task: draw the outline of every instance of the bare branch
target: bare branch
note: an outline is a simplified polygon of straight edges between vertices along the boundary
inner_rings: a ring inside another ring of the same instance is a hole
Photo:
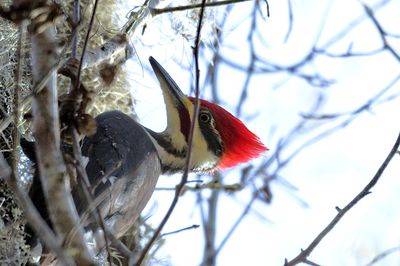
[[[258,3],[254,2],[254,7],[253,7],[251,24],[249,32],[247,39],[249,43],[250,49],[250,62],[246,71],[246,77],[236,109],[236,113],[239,117],[241,114],[242,107],[247,97],[247,94],[251,79],[253,76],[255,65],[257,58],[253,38],[256,27],[257,18],[256,14],[257,8],[257,4]]]
[[[293,0],[287,0],[288,6],[288,16],[289,24],[288,29],[285,36],[284,40],[285,44],[288,40],[292,31],[293,27],[294,18],[293,13],[292,3],[291,1]]]
[[[366,19],[364,15],[360,15],[360,16],[356,18],[349,23],[348,23],[347,27],[344,27],[342,31],[341,31],[336,34],[322,45],[322,49],[326,49],[330,47],[336,43],[346,35],[354,28]],[[377,11],[384,7],[386,5],[392,1],[390,0],[383,0],[373,5],[372,8],[373,10]]]
[[[314,48],[314,51],[319,54],[324,55],[328,57],[335,58],[357,57],[361,57],[374,55],[379,53],[383,51],[385,49],[381,48],[380,48],[366,52],[354,52],[351,50],[351,46],[350,46],[345,53],[341,53],[337,54],[331,53],[326,50],[317,48]]]
[[[208,212],[206,217],[202,212],[203,227],[205,242],[202,265],[216,265],[216,254],[217,256],[216,250],[215,243],[217,231],[217,209],[220,190],[213,189],[207,201]],[[215,173],[214,180],[218,184],[220,181],[221,177],[219,173]]]
[[[170,7],[159,9],[155,8],[151,8],[151,12],[154,16],[166,13],[181,11],[184,11],[203,7],[203,3],[198,3],[200,4],[196,4],[188,5],[184,6]],[[225,1],[207,2],[204,7],[211,7],[227,5],[250,1],[251,0],[223,0]]]
[[[379,168],[374,176],[368,184],[362,189],[360,193],[355,196],[343,209],[338,209],[338,213],[333,219],[325,228],[323,231],[318,234],[318,235],[306,249],[301,251],[295,258],[288,262],[285,262],[284,266],[290,266],[298,264],[302,262],[306,262],[308,257],[315,248],[323,239],[336,225],[347,212],[353,207],[362,199],[367,195],[371,193],[371,190],[379,180],[388,165],[398,151],[400,144],[400,133],[387,157]]]
[[[361,5],[363,6],[366,13],[372,22],[375,26],[378,31],[382,42],[385,49],[391,53],[393,57],[395,57],[400,64],[400,56],[387,41],[386,36],[387,35],[385,31],[380,24],[376,18],[371,8],[370,8],[365,4],[360,1]]]
[[[145,0],[145,1],[141,7],[139,7],[137,11],[131,11],[129,15],[129,20],[126,22],[121,31],[122,32],[127,34],[136,33],[137,28],[143,24],[150,18],[152,17],[150,4],[153,6],[157,6],[160,1],[158,0],[151,1],[149,0]]]
[[[179,233],[185,231],[199,228],[201,226],[199,225],[195,224],[191,226],[190,226],[177,230],[170,232],[165,233],[160,236],[162,237],[170,235]]]
[[[372,266],[385,258],[390,255],[396,252],[398,252],[400,251],[400,247],[395,247],[388,249],[375,256],[369,263],[364,266]]]
[[[224,15],[219,23],[218,23],[220,27],[216,29],[215,38],[213,44],[214,53],[212,61],[209,64],[207,68],[207,72],[205,76],[205,80],[204,85],[205,87],[209,82],[211,86],[212,97],[212,101],[217,104],[219,104],[220,100],[218,96],[218,92],[217,87],[218,82],[217,67],[219,63],[220,57],[220,48],[222,45],[223,40],[220,38],[223,32],[219,28],[221,28],[222,29],[227,21],[228,17],[231,13],[233,6],[229,5],[225,9]]]
[[[72,23],[73,28],[77,27],[81,18],[80,13],[80,0],[74,0],[73,5]],[[77,32],[73,32],[72,35],[72,39],[71,56],[74,58],[76,58],[78,51],[78,45],[79,43],[78,36]]]
[[[199,77],[200,73],[199,68],[198,56],[200,40],[200,35],[204,13],[206,0],[202,0],[202,7],[200,11],[196,38],[195,40],[194,53],[196,69],[196,86],[193,117],[192,115],[191,123],[188,140],[188,151],[186,157],[186,162],[184,172],[181,179],[180,183],[176,186],[175,194],[172,202],[165,216],[158,227],[155,231],[153,236],[146,245],[141,253],[140,258],[136,261],[135,265],[140,266],[151,247],[156,240],[159,236],[161,231],[169,219],[177,204],[182,191],[185,186],[187,182],[191,160],[193,141],[194,131],[200,106],[199,95]]]
[[[85,56],[90,34],[93,24],[96,13],[97,6],[98,4],[98,0],[95,0],[94,3],[93,9],[91,15],[90,21],[88,27],[88,28],[84,42],[83,48],[80,61],[78,70],[77,75],[76,81],[75,88],[79,88],[80,86],[80,80],[81,72],[83,67],[83,63]]]
[[[355,116],[361,113],[362,112],[370,110],[378,103],[380,103],[379,101],[385,93],[391,89],[400,79],[400,75],[397,75],[392,81],[376,94],[374,95],[362,105],[359,107],[351,111],[347,112],[336,113],[320,114],[301,114],[302,117],[308,119],[333,119],[338,118],[344,116]],[[395,99],[392,97],[388,99],[390,100]]]
[[[33,129],[36,140],[35,144],[37,156],[37,163],[40,173],[41,182],[52,222],[57,233],[63,238],[72,232],[71,230],[76,229],[71,245],[74,249],[77,261],[83,263],[90,265],[92,261],[83,238],[83,232],[80,227],[76,228],[78,220],[79,221],[77,212],[72,204],[73,200],[68,188],[68,184],[65,174],[65,166],[60,148],[60,139],[57,98],[56,75],[56,71],[50,71],[50,75],[48,81],[42,90],[34,95],[32,103],[33,119]],[[56,63],[58,61],[57,46],[53,28],[50,26],[44,29],[42,19],[38,19],[39,25],[35,26],[36,21],[33,19],[30,34],[32,45],[32,70],[34,82],[40,82],[42,79]]]

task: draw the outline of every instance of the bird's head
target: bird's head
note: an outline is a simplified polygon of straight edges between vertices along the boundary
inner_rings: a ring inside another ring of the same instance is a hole
[[[253,133],[238,119],[223,108],[215,104],[205,100],[200,99],[200,108],[194,131],[192,153],[190,171],[211,171],[217,169],[223,169],[232,167],[238,164],[246,162],[253,158],[257,157],[262,153],[268,149],[263,145],[258,137]],[[149,60],[161,86],[166,107],[167,117],[167,127],[164,132],[158,133],[148,130],[153,139],[162,163],[164,172],[175,172],[183,170],[185,165],[188,146],[189,133],[195,105],[195,98],[186,96],[179,88],[175,82],[160,64],[151,56]]]

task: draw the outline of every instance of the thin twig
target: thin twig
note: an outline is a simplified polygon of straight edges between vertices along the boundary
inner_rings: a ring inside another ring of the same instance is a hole
[[[122,32],[126,34],[135,33],[138,27],[143,23],[145,23],[149,17],[153,16],[151,13],[149,5],[151,0],[145,0],[141,7],[140,6],[138,11],[131,11],[128,20],[122,28],[121,31]],[[158,5],[160,1],[158,0],[153,0],[155,1],[151,1],[152,6],[156,6]]]
[[[302,117],[306,119],[334,119],[345,116],[354,116],[359,114],[365,111],[371,110],[374,106],[375,105],[380,103],[382,103],[378,101],[381,100],[382,96],[386,94],[390,89],[394,87],[394,85],[400,81],[400,73],[381,90],[379,92],[372,96],[362,105],[353,110],[346,112],[331,113],[323,114],[317,115],[319,114],[301,114]]]
[[[284,265],[287,266],[292,266],[302,262],[306,261],[308,257],[315,248],[323,239],[336,225],[344,215],[362,199],[367,195],[371,193],[371,189],[375,186],[384,172],[386,168],[394,156],[398,151],[400,143],[400,134],[399,134],[390,152],[369,183],[342,209],[338,208],[337,207],[338,213],[328,225],[318,235],[311,243],[306,249],[301,251],[300,254],[290,261],[286,261]]]
[[[337,33],[331,38],[326,41],[322,46],[319,46],[323,49],[327,49],[335,44],[347,34],[353,31],[350,30],[353,29],[358,25],[365,21],[365,15],[361,15],[356,18],[348,23],[346,27],[343,27],[341,31]],[[393,1],[389,0],[383,0],[373,5],[372,5],[371,9],[375,11],[375,12],[379,10],[391,2]]]
[[[85,38],[79,65],[76,81],[75,88],[77,88],[77,90],[80,86],[80,78],[83,64],[86,51],[90,35],[91,30],[93,26],[94,20],[96,13],[98,2],[98,0],[95,0],[90,20],[88,27],[88,30]]]
[[[290,35],[292,32],[294,19],[293,12],[292,4],[291,0],[287,0],[288,6],[288,20],[289,20],[288,24],[288,29],[285,35],[284,42],[285,43],[287,43],[288,39],[289,39]]]
[[[257,8],[257,4],[255,1],[252,13],[251,26],[247,39],[249,43],[250,61],[246,73],[246,78],[243,85],[240,97],[237,104],[236,113],[237,116],[240,117],[243,105],[246,100],[248,93],[248,89],[250,85],[251,78],[253,77],[255,66],[257,59],[254,40],[253,38],[256,28],[257,18],[256,14]]]
[[[386,33],[384,29],[383,29],[381,25],[378,21],[374,14],[373,10],[365,4],[360,1],[361,5],[363,6],[366,13],[373,23],[378,31],[382,42],[384,47],[384,49],[388,50],[392,55],[392,56],[396,58],[399,63],[400,61],[400,56],[389,43],[386,38]]]
[[[72,125],[70,130],[71,132],[73,147],[73,153],[76,164],[75,166],[78,174],[78,178],[84,181],[85,186],[83,189],[87,198],[88,203],[89,202],[93,201],[93,194],[91,193],[90,184],[85,170],[82,164],[82,156],[81,149],[79,143],[79,135],[76,128]],[[74,27],[79,24],[80,18],[80,0],[75,0],[73,4],[73,25]],[[76,59],[79,41],[79,34],[75,31],[72,37],[72,51],[71,56]],[[94,212],[97,219],[96,220],[102,229],[106,233],[104,222],[97,207]],[[111,251],[109,245],[108,238],[104,232],[104,238],[107,253],[107,257],[111,266],[112,264]],[[71,87],[70,91],[78,90],[82,87],[79,84],[79,78],[77,78],[76,84],[72,84],[73,80],[71,78]],[[84,58],[85,50],[86,46],[83,49],[80,65],[80,70],[82,67],[82,62]],[[93,8],[92,19],[96,10],[97,0]],[[91,24],[90,24],[87,34],[86,38],[89,36],[91,28]],[[87,45],[87,43],[85,38],[85,45]],[[91,20],[91,23],[94,22]]]
[[[78,175],[79,180],[83,181],[83,187],[82,189],[86,198],[87,202],[89,203],[88,206],[91,206],[90,202],[93,202],[95,197],[92,192],[91,186],[86,172],[82,164],[82,157],[81,148],[79,144],[79,135],[76,128],[71,126],[71,131],[73,146],[73,152],[74,158],[76,162],[76,167]],[[107,253],[107,257],[109,261],[110,265],[113,265],[112,261],[111,252],[107,235],[106,233],[108,230],[106,227],[98,206],[95,206],[95,210],[89,210],[94,216],[96,221],[104,233],[104,239]]]
[[[216,254],[217,256],[215,241],[216,243],[217,225],[217,211],[218,201],[220,193],[220,190],[212,189],[211,194],[207,200],[208,210],[208,214],[206,218],[203,212],[202,214],[203,222],[203,227],[205,242],[203,256],[203,260],[201,265],[216,265]],[[214,178],[217,183],[220,183],[222,178],[220,174],[216,172]]]
[[[73,25],[71,26],[75,27],[79,24],[80,18],[80,0],[74,0],[73,5],[73,16],[72,21]],[[71,53],[71,57],[76,58],[78,52],[79,36],[78,32],[76,31],[72,33],[72,42]]]
[[[394,247],[386,250],[380,253],[373,258],[366,266],[372,266],[377,263],[381,260],[394,253],[400,251],[400,247],[398,246],[399,247]]]
[[[190,226],[177,230],[170,232],[165,233],[160,236],[162,237],[167,236],[183,232],[184,231],[195,229],[199,228],[201,226],[199,225],[195,224],[191,226]]]
[[[207,86],[207,84],[211,84],[211,94],[212,102],[219,104],[220,102],[217,89],[218,84],[217,80],[219,75],[217,75],[217,71],[220,59],[220,47],[222,46],[222,42],[225,41],[221,38],[223,31],[219,29],[223,29],[228,17],[231,13],[233,6],[228,5],[223,13],[224,14],[221,20],[218,24],[219,26],[215,30],[213,45],[212,45],[214,53],[213,57],[207,68],[207,72],[205,76],[204,86]]]
[[[144,248],[135,264],[136,266],[140,266],[144,260],[147,254],[154,243],[158,238],[163,228],[169,219],[177,204],[182,191],[186,184],[188,177],[189,169],[191,160],[194,129],[196,123],[199,110],[200,106],[199,100],[199,72],[198,53],[199,49],[200,37],[201,30],[205,7],[206,0],[202,0],[202,7],[200,11],[199,19],[196,38],[195,40],[194,53],[196,65],[196,86],[194,108],[195,108],[191,122],[191,125],[188,140],[188,151],[186,157],[186,162],[184,171],[180,182],[177,186],[173,200],[166,214],[151,238]]]
[[[223,0],[225,1],[208,2],[203,5],[204,0],[203,2],[199,4],[188,5],[184,6],[170,7],[160,9],[154,8],[151,9],[153,16],[156,15],[160,15],[160,14],[172,12],[189,10],[198,8],[211,7],[227,5],[250,1],[251,0]]]

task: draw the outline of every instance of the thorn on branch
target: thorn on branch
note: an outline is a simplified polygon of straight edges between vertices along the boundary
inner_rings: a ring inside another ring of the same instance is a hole
[[[342,209],[337,206],[335,207],[336,211],[340,212]]]

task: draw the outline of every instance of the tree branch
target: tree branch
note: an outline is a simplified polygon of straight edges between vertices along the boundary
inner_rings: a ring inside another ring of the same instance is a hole
[[[199,8],[203,8],[203,3],[199,3],[199,4],[186,5],[184,6],[170,7],[159,9],[155,8],[151,8],[151,12],[153,16],[171,12],[182,11],[194,9]],[[207,2],[204,7],[213,7],[227,5],[250,1],[251,0],[225,0],[223,1]]]
[[[393,57],[397,59],[398,62],[400,62],[400,56],[388,42],[386,38],[386,34],[387,35],[385,31],[380,24],[374,14],[374,13],[370,7],[360,1],[361,5],[363,6],[365,11],[367,15],[378,31],[382,42],[383,44],[384,49],[388,50],[392,55]]]
[[[140,266],[144,260],[145,257],[153,244],[159,236],[163,228],[169,219],[177,204],[180,196],[187,182],[189,172],[189,168],[191,160],[193,141],[194,129],[199,111],[200,106],[199,97],[199,70],[198,55],[200,39],[200,35],[204,13],[206,0],[202,0],[202,7],[200,11],[196,38],[195,41],[194,54],[196,65],[196,88],[194,106],[194,110],[193,115],[191,121],[191,125],[188,140],[188,151],[186,157],[186,163],[183,175],[180,182],[176,188],[174,197],[172,202],[166,214],[158,227],[155,231],[153,236],[146,245],[141,253],[139,258],[134,265]]]
[[[371,190],[376,184],[384,172],[386,168],[394,156],[398,151],[400,143],[400,133],[387,157],[379,168],[374,176],[368,184],[352,200],[342,209],[337,207],[338,213],[330,223],[324,228],[305,250],[302,250],[295,258],[290,261],[285,261],[285,266],[291,266],[296,265],[303,262],[306,262],[308,257],[315,248],[323,239],[336,225],[347,212],[353,207],[362,199],[367,195],[371,193],[370,189]]]
[[[220,190],[212,189],[209,197],[207,201],[208,210],[207,217],[203,215],[203,229],[205,242],[203,254],[203,260],[201,264],[202,266],[211,265],[216,265],[216,260],[217,254],[215,241],[216,243],[217,225],[217,209]],[[215,175],[215,181],[219,183],[221,180],[221,175],[217,172]]]
[[[41,82],[44,76],[49,73],[49,78],[42,90],[34,95],[32,103],[33,123],[33,130],[36,140],[35,145],[37,157],[37,164],[44,193],[51,220],[57,233],[62,239],[72,232],[75,232],[71,244],[76,259],[79,264],[85,264],[90,265],[93,263],[86,246],[83,237],[83,232],[78,223],[79,220],[78,215],[72,203],[73,199],[69,191],[67,178],[65,174],[65,166],[60,148],[60,139],[57,96],[56,71],[50,71],[58,61],[57,46],[54,30],[51,24],[46,28],[42,27],[43,22],[41,17],[37,19],[33,18],[30,28],[30,35],[32,46],[31,54],[32,60],[32,72],[34,82]],[[36,23],[41,23],[38,27]]]
[[[398,252],[400,251],[400,247],[398,246],[386,250],[380,253],[373,258],[366,266],[372,266],[385,258],[390,255],[396,252]]]

